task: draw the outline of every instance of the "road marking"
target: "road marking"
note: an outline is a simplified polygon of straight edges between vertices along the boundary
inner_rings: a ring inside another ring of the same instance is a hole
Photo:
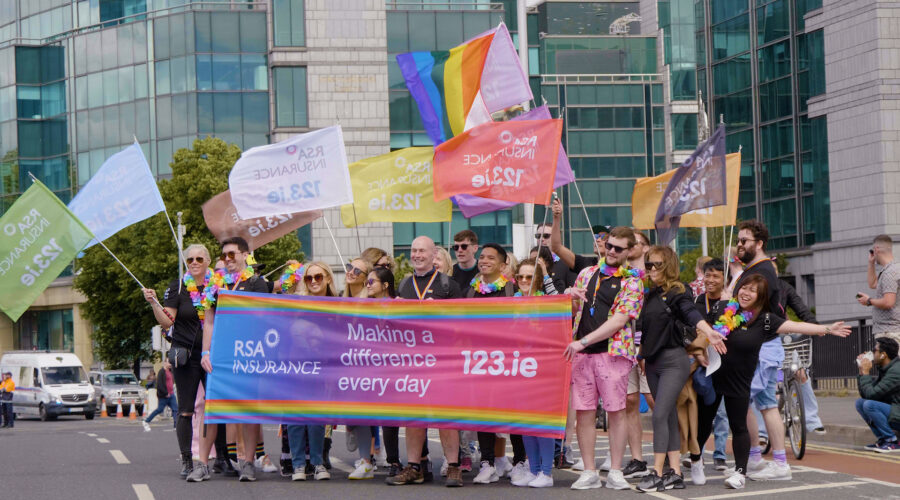
[[[94,433],[87,433],[86,435],[90,437],[95,437],[98,436]]]
[[[875,452],[837,448],[828,446],[807,444],[807,448],[811,449],[849,456],[859,457],[891,463],[900,464],[900,457],[893,457]]]
[[[857,478],[862,481],[868,482],[870,483],[882,485],[890,487],[900,487],[900,484],[888,482],[870,478],[861,477]]]
[[[132,484],[132,488],[133,488],[137,496],[138,500],[155,500],[155,498],[147,484]]]
[[[677,497],[672,496],[661,492],[645,492],[646,495],[665,500],[682,500]],[[631,489],[637,492],[636,486],[632,485]]]
[[[745,497],[763,495],[768,495],[776,493],[783,493],[816,489],[845,487],[865,484],[865,481],[850,481],[838,483],[829,483],[782,488],[771,489],[755,491],[750,491],[738,493],[733,493],[701,497],[691,497],[691,500],[714,500],[730,498]]]
[[[108,439],[104,438],[97,438],[97,440],[99,443],[103,443],[105,444],[111,442]]]
[[[131,463],[124,454],[121,450],[109,450],[110,455],[111,454],[118,464],[129,464]]]

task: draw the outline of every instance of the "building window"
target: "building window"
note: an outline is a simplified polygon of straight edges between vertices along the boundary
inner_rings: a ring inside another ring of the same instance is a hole
[[[273,0],[274,46],[305,46],[305,15],[304,0]]]
[[[17,350],[60,350],[73,352],[74,346],[73,309],[63,309],[61,310],[44,310],[38,311],[32,310],[26,311],[18,321]]]
[[[308,127],[307,100],[307,67],[277,67],[273,69],[275,85],[276,125],[280,127]]]

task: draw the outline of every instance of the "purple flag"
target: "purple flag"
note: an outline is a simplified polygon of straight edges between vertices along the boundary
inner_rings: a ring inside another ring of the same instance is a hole
[[[668,184],[659,205],[654,221],[660,243],[666,245],[676,237],[681,215],[694,210],[727,204],[725,129],[724,125],[720,125],[712,136],[700,145],[680,166]]]
[[[518,203],[499,200],[482,198],[470,195],[462,194],[452,198],[467,219],[481,214],[512,207]],[[560,187],[574,181],[575,177],[563,147],[560,146],[557,161],[554,188]],[[551,115],[546,105],[533,109],[512,119],[512,121],[550,119]]]

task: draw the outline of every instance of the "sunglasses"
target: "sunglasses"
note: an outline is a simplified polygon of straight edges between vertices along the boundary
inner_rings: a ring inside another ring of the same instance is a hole
[[[535,233],[535,239],[548,239],[551,237],[551,233]]]
[[[391,264],[389,263],[379,263],[381,264],[377,264],[373,267],[378,268],[389,269],[391,268]]]
[[[607,237],[607,233],[597,233],[599,234],[594,234],[595,241],[596,240],[602,240],[606,238]]]
[[[308,274],[304,276],[304,280],[306,283],[319,282],[323,281],[325,277],[325,275],[320,273],[321,274],[310,275]]]
[[[368,286],[372,286],[377,283],[380,283],[380,281],[375,279],[368,279],[366,282]]]
[[[615,251],[616,253],[620,253],[624,252],[628,249],[627,248],[612,244],[607,242],[606,244],[605,242],[605,248],[609,251]]]
[[[195,262],[199,264],[203,264],[205,262],[205,258],[203,257],[187,257],[186,260],[187,264],[191,264]]]
[[[463,250],[464,251],[468,249],[469,245],[470,244],[455,244],[451,247],[453,251]]]
[[[739,244],[742,245],[746,244],[748,242],[756,241],[755,239],[741,238],[738,241]]]
[[[232,259],[230,260],[235,260],[237,255],[238,255],[242,252],[230,251],[228,252],[222,252],[221,257],[220,255],[221,260]]]
[[[661,270],[665,264],[662,262],[645,261],[645,266],[648,271],[655,269],[653,268],[659,269]]]
[[[364,271],[356,267],[351,264],[345,264],[345,269],[348,274],[351,274],[355,276],[364,273]]]
[[[532,281],[532,275],[521,274],[517,274],[519,275],[516,275],[516,280],[519,281]]]

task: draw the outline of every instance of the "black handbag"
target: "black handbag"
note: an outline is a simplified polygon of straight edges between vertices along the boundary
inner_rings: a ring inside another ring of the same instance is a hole
[[[178,367],[187,365],[190,354],[190,350],[186,348],[179,346],[175,346],[173,345],[168,352],[168,356],[167,357],[169,362],[173,368],[178,368]]]

